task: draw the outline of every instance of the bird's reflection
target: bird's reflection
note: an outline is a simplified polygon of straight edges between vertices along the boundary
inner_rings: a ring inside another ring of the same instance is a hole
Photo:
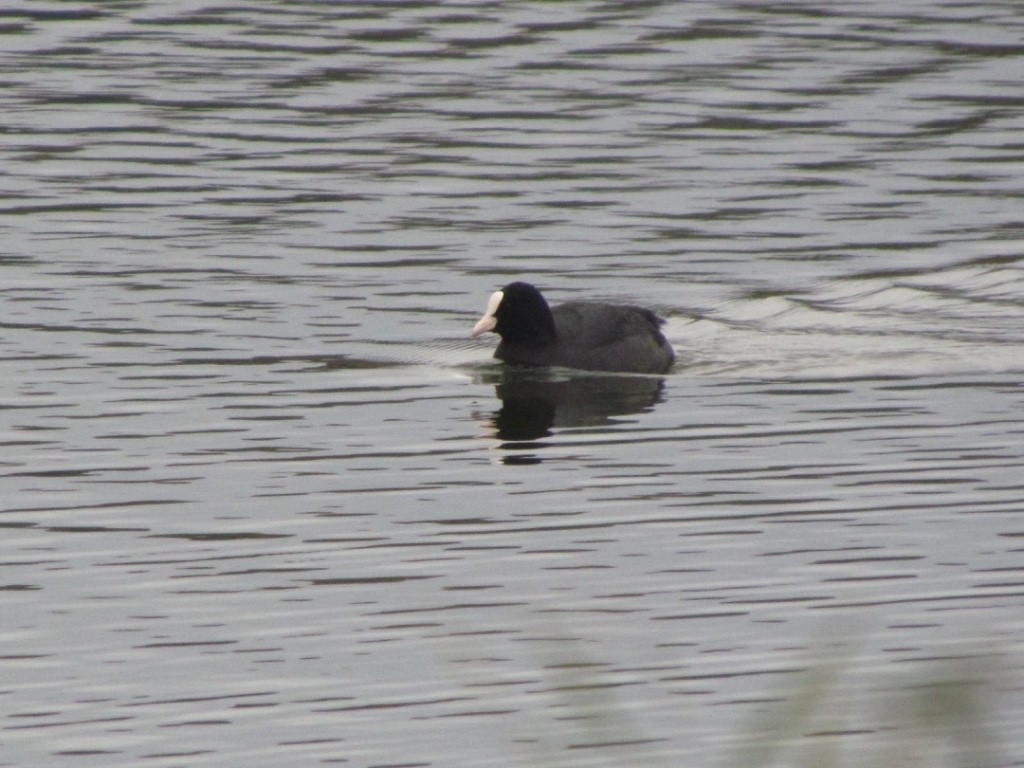
[[[483,381],[494,384],[496,395],[503,405],[488,418],[496,437],[509,444],[504,447],[520,450],[529,449],[533,443],[551,435],[554,428],[594,427],[613,423],[614,417],[646,411],[661,400],[665,380],[654,376],[571,373],[560,374],[548,369],[524,368],[500,366],[483,375]]]

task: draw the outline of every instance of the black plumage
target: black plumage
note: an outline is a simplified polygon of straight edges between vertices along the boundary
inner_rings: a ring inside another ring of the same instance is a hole
[[[474,337],[491,330],[503,339],[493,355],[506,363],[533,366],[556,366],[597,371],[647,373],[665,373],[673,363],[674,352],[659,328],[665,322],[649,310],[638,306],[576,301],[566,303],[551,309],[540,292],[527,282],[513,282],[492,296],[486,313],[473,330]]]

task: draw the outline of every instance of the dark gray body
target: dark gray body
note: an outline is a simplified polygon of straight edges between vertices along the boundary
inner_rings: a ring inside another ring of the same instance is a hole
[[[559,366],[586,370],[643,373],[665,373],[673,363],[674,352],[658,327],[663,323],[652,311],[636,306],[581,302],[568,302],[552,309],[556,336],[553,341],[539,344],[503,339],[496,350],[495,357],[507,363],[538,366]]]

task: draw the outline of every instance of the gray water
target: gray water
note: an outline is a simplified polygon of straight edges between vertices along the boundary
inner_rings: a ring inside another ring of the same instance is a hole
[[[0,11],[0,430],[0,766],[691,766],[796,764],[804,754],[833,755],[850,765],[1024,765],[1024,5],[1012,2],[794,3],[317,3],[301,0],[231,5],[196,2],[23,2]],[[490,359],[495,340],[467,338],[491,290],[516,277],[534,280],[554,302],[585,297],[643,303],[662,313],[680,360],[665,378],[507,373]]]

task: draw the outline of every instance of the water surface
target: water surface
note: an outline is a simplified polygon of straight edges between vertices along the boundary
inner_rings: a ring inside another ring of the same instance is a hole
[[[1024,268],[1022,255],[1024,16],[1017,3],[797,3],[261,4],[26,3],[1,12],[0,369],[0,563],[0,765],[161,766],[322,764],[471,766],[752,765],[775,756],[759,732],[814,695],[814,714],[779,726],[798,744],[777,757],[793,765],[800,750],[836,750],[847,762],[884,764],[918,749],[933,765],[962,749],[971,765],[1020,765],[1024,749],[1022,536]],[[665,378],[509,372],[489,360],[495,340],[467,338],[491,291],[516,277],[536,281],[553,301],[590,297],[646,304],[663,314],[680,362]],[[952,678],[959,719],[911,713]]]

